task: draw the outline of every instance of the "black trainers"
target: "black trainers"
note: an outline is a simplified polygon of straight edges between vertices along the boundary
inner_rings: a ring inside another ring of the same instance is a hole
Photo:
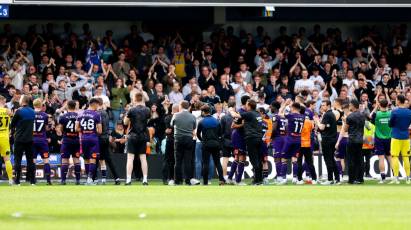
[[[66,183],[67,182],[64,181],[60,182],[60,185],[66,185]]]
[[[76,181],[75,184],[76,185],[80,185],[81,184],[80,181]]]
[[[49,186],[53,184],[49,181],[45,184]]]
[[[120,185],[121,183],[120,179],[116,179],[115,181],[115,185]]]
[[[148,186],[148,182],[143,182],[142,185],[144,186]]]
[[[131,184],[131,182],[127,182],[129,183],[125,183],[125,186],[130,186]]]

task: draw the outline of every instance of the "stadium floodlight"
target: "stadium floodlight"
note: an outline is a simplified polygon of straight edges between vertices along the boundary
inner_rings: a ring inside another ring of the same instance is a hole
[[[275,7],[271,5],[267,6],[265,6],[265,10],[269,12],[275,12]]]

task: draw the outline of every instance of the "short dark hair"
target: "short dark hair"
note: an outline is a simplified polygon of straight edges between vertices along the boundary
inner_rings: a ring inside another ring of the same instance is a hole
[[[183,100],[183,102],[182,100],[180,104],[183,109],[189,109],[190,105],[189,102],[188,102],[185,100]]]
[[[341,105],[343,104],[343,100],[341,98],[337,98],[333,101],[336,102]]]
[[[237,103],[231,101],[227,104],[228,108],[235,108],[236,104]]]
[[[387,108],[388,104],[388,101],[385,99],[381,99],[379,102],[380,106],[383,108]]]
[[[266,113],[268,112],[263,108],[265,107],[261,107],[258,109],[259,113],[267,114]]]
[[[351,99],[350,102],[351,105],[355,107],[353,108],[359,109],[359,103],[357,99]]]
[[[305,106],[301,105],[300,108],[300,114],[305,114],[306,108]]]
[[[96,104],[101,105],[102,104],[102,100],[99,98],[91,98],[89,104],[91,105],[92,104]]]
[[[402,104],[404,104],[406,100],[405,96],[401,94],[397,96],[397,100]]]
[[[71,100],[67,102],[68,109],[73,110],[76,108],[76,101],[72,100]]]
[[[326,103],[327,106],[331,106],[331,101],[329,100],[323,100],[322,103]]]
[[[301,106],[300,103],[295,102],[290,106],[299,111],[301,110]]]
[[[257,105],[256,101],[252,100],[254,99],[249,99],[247,102],[249,107],[253,110],[257,109],[256,108],[256,104]]]
[[[241,104],[244,105],[245,105],[250,98],[248,95],[243,95],[241,98]]]
[[[309,106],[316,103],[316,101],[312,100],[310,100],[306,102],[305,105],[306,107],[310,107]]]
[[[279,102],[275,101],[274,100],[271,104],[271,108],[273,112],[274,109],[274,111],[278,111],[280,109],[281,105]]]
[[[204,104],[201,108],[201,111],[206,114],[210,114],[211,112],[210,106],[208,104]]]
[[[142,102],[143,100],[143,94],[139,92],[137,92],[134,97],[135,97],[135,101],[138,102]]]

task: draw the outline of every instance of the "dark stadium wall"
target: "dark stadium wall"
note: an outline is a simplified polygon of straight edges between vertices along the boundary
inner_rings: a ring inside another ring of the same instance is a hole
[[[233,26],[237,35],[240,29],[244,29],[248,32],[255,33],[258,25],[263,26],[268,35],[274,37],[278,36],[280,26],[286,26],[288,30],[288,34],[296,33],[301,26],[306,28],[307,34],[311,34],[313,25],[317,23],[321,25],[322,31],[324,34],[327,28],[333,28],[337,27],[341,29],[344,40],[348,35],[358,40],[363,25],[375,25],[382,35],[388,38],[391,26],[400,24],[404,22],[392,22],[388,23],[382,22],[334,22],[328,21],[324,22],[318,21],[309,22],[303,21],[277,21],[273,22],[261,21],[227,21],[223,24],[217,25],[224,27]],[[142,22],[137,20],[124,21],[104,20],[25,20],[4,20],[0,21],[0,32],[2,31],[4,24],[11,24],[14,33],[23,34],[27,33],[27,28],[31,25],[36,24],[38,33],[42,33],[42,25],[52,22],[54,26],[54,31],[58,34],[63,32],[63,24],[68,21],[72,24],[73,31],[79,34],[82,34],[82,26],[85,22],[89,24],[92,32],[95,37],[104,37],[105,30],[113,30],[115,39],[120,39],[129,33],[130,26],[134,24],[140,27]],[[153,22],[149,25],[150,30],[155,34],[161,33],[174,34],[176,30],[181,30],[192,33],[202,33],[204,40],[208,39],[213,27],[211,24],[187,25],[179,23],[168,25],[165,23],[160,24]],[[411,27],[411,23],[407,23],[409,29]]]

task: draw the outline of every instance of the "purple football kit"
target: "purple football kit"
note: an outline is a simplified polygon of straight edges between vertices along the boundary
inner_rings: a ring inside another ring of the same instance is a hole
[[[35,113],[35,118],[33,126],[33,157],[34,159],[40,154],[43,159],[49,157],[49,150],[46,132],[46,127],[48,124],[48,116],[46,113],[37,111]]]
[[[289,159],[296,156],[296,155],[299,151],[301,146],[301,133],[303,128],[305,117],[305,115],[300,114],[296,113],[292,113],[285,116],[287,120],[287,126],[288,124],[287,131],[287,137],[285,138],[285,142],[283,146],[282,153],[282,158]]]
[[[40,154],[43,160],[49,158],[49,150],[47,137],[46,132],[46,127],[48,124],[48,116],[45,112],[37,111],[35,113],[35,117],[33,125],[33,159],[36,159],[39,154]],[[45,162],[44,163],[44,173],[48,184],[51,184],[51,178],[50,174],[51,174],[50,164]]]
[[[272,142],[274,153],[274,158],[281,158],[281,152],[283,148],[285,139],[287,134],[287,119],[278,115],[274,115],[273,118],[273,122],[275,122],[277,123],[276,130],[275,129],[272,135]]]
[[[82,114],[77,117],[77,122],[79,122],[81,133],[81,147],[83,155],[85,159],[97,159],[100,151],[99,148],[99,141],[97,131],[97,124],[101,124],[101,119],[100,115],[97,111],[91,110],[85,110]]]
[[[70,156],[72,156],[78,158],[80,157],[80,150],[79,135],[77,131],[76,133],[75,126],[75,125],[78,115],[76,112],[67,112],[61,116],[59,120],[59,124],[61,124],[63,129],[63,136],[61,148],[60,153],[61,151],[61,157],[64,158],[70,158]]]
[[[243,128],[238,128],[240,129],[233,129],[231,139],[232,137],[232,143],[234,151],[234,154],[240,154],[245,155],[246,151],[246,149],[244,137],[244,132]],[[240,124],[242,123],[242,119],[235,118],[233,122],[236,124]],[[240,114],[246,112],[243,108],[240,108],[238,111]]]

